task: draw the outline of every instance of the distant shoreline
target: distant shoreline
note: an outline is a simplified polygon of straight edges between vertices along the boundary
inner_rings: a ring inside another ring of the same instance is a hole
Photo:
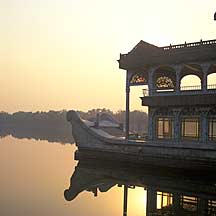
[[[16,138],[32,138],[36,140],[46,140],[50,142],[58,142],[64,144],[68,143],[73,144],[74,142],[71,131],[72,129],[70,124],[66,120],[66,116],[67,110],[61,111],[37,112],[23,112],[21,111],[11,114],[4,112],[0,112],[0,137],[4,137],[10,135]],[[130,130],[138,133],[142,133],[147,131],[147,114],[144,112],[138,111],[134,111],[129,115],[131,116],[130,123]],[[109,113],[115,120],[124,124],[125,111],[121,111],[114,113],[107,109],[93,109],[86,112],[78,111],[82,119],[88,119],[96,117],[96,113],[101,112]]]

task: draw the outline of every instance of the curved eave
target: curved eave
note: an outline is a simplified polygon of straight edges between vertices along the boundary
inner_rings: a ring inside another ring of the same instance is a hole
[[[172,64],[178,64],[182,63],[208,61],[215,60],[216,58],[216,44],[212,44],[214,45],[207,45],[198,47],[194,47],[178,49],[165,50],[159,49],[157,51],[146,53],[141,54],[131,53],[123,55],[120,55],[120,59],[118,60],[120,69],[128,70],[146,67],[147,65],[151,65]]]

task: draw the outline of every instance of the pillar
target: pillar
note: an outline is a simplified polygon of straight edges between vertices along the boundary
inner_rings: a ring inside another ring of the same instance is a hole
[[[147,207],[146,211],[146,215],[150,215],[150,213],[154,212],[157,208],[157,192],[153,187],[149,187],[147,190],[147,202],[146,207]]]
[[[155,88],[153,80],[153,75],[155,68],[151,68],[148,73],[148,84],[149,92],[149,96],[152,96],[154,94],[155,90]]]
[[[179,65],[174,67],[176,72],[176,82],[175,91],[178,95],[180,92],[180,76],[181,68],[183,68]]]
[[[207,80],[208,72],[210,65],[209,63],[205,64],[201,64],[202,69],[203,73],[202,82],[201,81],[202,86],[202,90],[203,92],[207,92],[208,84],[207,85]]]
[[[173,109],[174,117],[174,140],[178,142],[179,140],[180,142],[181,136],[181,120],[180,118],[181,108],[175,108],[177,109]]]
[[[153,140],[155,136],[155,121],[154,117],[155,109],[150,107],[148,109],[148,138],[149,140]]]
[[[208,113],[210,109],[211,108],[202,108],[201,111],[201,122],[200,137],[200,141],[205,142],[209,141],[208,140]]]
[[[129,72],[127,70],[126,81],[126,106],[125,121],[125,139],[128,140],[129,138],[129,120],[130,106],[129,108],[130,100],[130,78],[131,76]]]
[[[196,215],[201,216],[207,216],[208,214],[208,200],[207,199],[199,198],[198,199],[198,213],[197,211],[198,214]]]
[[[202,90],[203,92],[207,92],[207,87],[208,89],[207,82],[207,73],[204,73],[203,75],[202,86]]]
[[[123,216],[127,216],[127,209],[128,195],[128,186],[126,185],[124,185],[124,192],[123,207]]]
[[[181,196],[179,194],[175,193],[173,195],[173,206],[175,214],[175,215],[179,215],[179,211],[181,208]]]

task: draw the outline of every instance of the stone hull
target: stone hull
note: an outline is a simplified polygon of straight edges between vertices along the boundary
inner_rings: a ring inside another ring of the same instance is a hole
[[[67,115],[67,120],[72,124],[72,134],[75,140],[78,150],[75,156],[75,159],[85,158],[100,159],[111,161],[127,162],[131,163],[144,164],[152,166],[189,169],[202,170],[216,170],[216,145],[213,143],[182,142],[166,141],[137,141],[133,140],[127,141],[123,139],[103,135],[96,130],[88,127],[79,117],[75,111],[69,111]]]

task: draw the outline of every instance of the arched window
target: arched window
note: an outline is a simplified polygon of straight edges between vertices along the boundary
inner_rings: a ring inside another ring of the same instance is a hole
[[[201,79],[196,75],[188,75],[184,76],[181,80],[181,82],[180,87],[181,91],[194,90],[201,90]]]
[[[154,87],[157,92],[170,91],[174,91],[176,83],[176,74],[174,69],[168,66],[161,66],[155,70],[153,76]]]
[[[159,77],[156,81],[156,87],[159,89],[170,89],[174,88],[174,85],[172,79],[166,76],[161,76],[163,77]]]
[[[147,81],[143,74],[136,74],[132,76],[130,82],[131,85],[142,85],[147,83]]]
[[[212,73],[207,76],[207,89],[216,89],[216,72]]]

